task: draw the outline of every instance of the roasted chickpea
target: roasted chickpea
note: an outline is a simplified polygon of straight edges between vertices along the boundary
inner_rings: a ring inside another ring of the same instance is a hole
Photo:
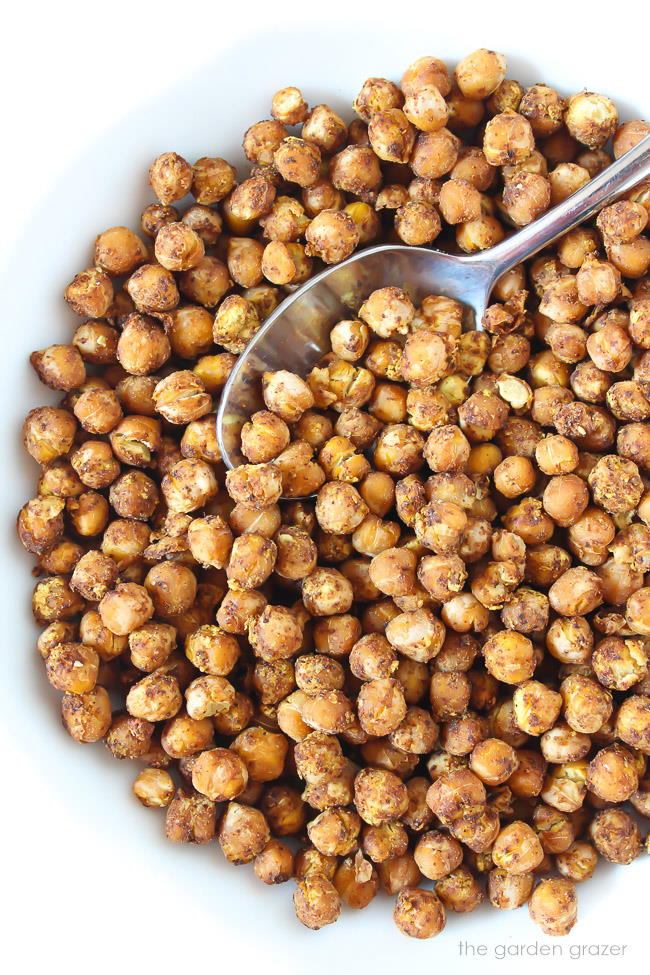
[[[554,936],[567,935],[577,920],[577,903],[575,885],[572,881],[564,878],[542,879],[531,895],[529,901],[529,911],[532,920],[539,925],[546,934]]]

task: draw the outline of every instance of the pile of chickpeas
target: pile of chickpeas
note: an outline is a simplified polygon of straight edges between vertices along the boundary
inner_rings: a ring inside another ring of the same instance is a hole
[[[638,188],[499,281],[479,331],[465,331],[461,303],[431,294],[417,305],[399,287],[377,289],[331,331],[331,352],[305,377],[278,370],[262,377],[264,406],[241,429],[241,449],[248,463],[226,472],[216,438],[215,407],[238,354],[282,298],[323,266],[343,260],[359,246],[385,240],[471,252],[489,247],[578,189],[650,131],[645,121],[620,122],[608,97],[583,90],[567,99],[545,83],[526,88],[507,77],[505,56],[479,49],[449,71],[438,58],[420,57],[397,83],[372,77],[361,86],[349,124],[326,104],[309,108],[297,87],[275,93],[270,118],[250,126],[242,144],[253,169],[244,179],[221,157],[190,162],[170,151],[154,160],[148,177],[157,200],[143,211],[138,234],[120,225],[98,234],[92,260],[67,286],[64,299],[81,320],[69,342],[32,353],[31,365],[60,401],[31,410],[23,427],[24,446],[39,466],[37,491],[18,514],[19,538],[38,563],[33,608],[45,672],[62,697],[63,726],[80,743],[103,741],[113,756],[140,764],[132,790],[144,806],[165,809],[165,833],[172,842],[217,844],[232,864],[250,864],[265,885],[295,880],[294,908],[300,921],[314,930],[337,920],[342,905],[361,910],[381,891],[395,898],[393,918],[404,935],[428,939],[443,930],[447,912],[469,913],[486,898],[499,910],[527,905],[533,921],[548,935],[566,935],[577,919],[576,886],[592,876],[600,859],[628,865],[648,845],[638,824],[650,816],[650,243],[650,183]]]

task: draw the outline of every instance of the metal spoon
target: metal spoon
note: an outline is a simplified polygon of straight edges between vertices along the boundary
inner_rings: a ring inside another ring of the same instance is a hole
[[[328,338],[334,324],[356,312],[369,293],[378,288],[391,285],[406,289],[416,304],[430,293],[456,298],[473,311],[476,328],[481,328],[481,321],[495,283],[505,273],[577,225],[591,218],[597,211],[650,175],[650,135],[635,146],[567,199],[532,223],[490,249],[466,256],[453,255],[431,249],[401,245],[378,245],[358,252],[345,261],[318,274],[280,304],[254,336],[237,362],[223,390],[217,416],[217,434],[224,462],[229,469],[246,462],[240,450],[239,434],[242,426],[252,413],[263,407],[260,378],[263,372],[285,369],[305,376],[329,349]]]

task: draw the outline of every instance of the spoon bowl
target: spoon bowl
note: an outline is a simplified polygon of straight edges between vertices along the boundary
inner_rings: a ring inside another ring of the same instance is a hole
[[[467,255],[454,255],[428,248],[403,245],[379,245],[357,252],[341,263],[325,269],[284,300],[257,331],[236,363],[223,390],[217,416],[217,435],[224,463],[231,469],[247,461],[240,450],[240,430],[251,414],[263,407],[260,378],[264,372],[283,369],[305,376],[329,350],[329,333],[336,322],[354,315],[371,292],[381,287],[396,286],[408,292],[416,305],[429,293],[458,299],[469,310],[467,326],[479,328],[493,288],[499,277],[580,223],[589,219],[600,209],[630,189],[650,173],[650,135],[646,137],[570,197],[532,223],[490,249]]]

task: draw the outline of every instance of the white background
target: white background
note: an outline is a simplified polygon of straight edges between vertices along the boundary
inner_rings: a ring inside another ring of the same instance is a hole
[[[57,970],[80,973],[222,970],[325,973],[337,968],[391,974],[403,965],[487,971],[610,970],[613,959],[571,959],[580,945],[627,944],[625,958],[633,971],[646,965],[648,859],[618,870],[603,868],[581,894],[581,920],[555,960],[500,961],[494,958],[495,945],[550,944],[523,913],[481,911],[469,917],[451,917],[443,936],[421,944],[404,940],[391,925],[389,902],[382,896],[362,916],[350,916],[317,935],[291,921],[290,888],[264,890],[247,869],[225,866],[216,847],[189,849],[163,843],[161,816],[138,805],[128,794],[134,770],[107,758],[101,746],[84,748],[68,741],[59,726],[56,695],[49,692],[37,660],[27,606],[30,565],[13,538],[13,517],[30,490],[35,471],[16,451],[19,417],[43,395],[24,363],[30,349],[62,340],[69,321],[59,296],[65,282],[85,264],[93,235],[110,224],[131,222],[147,197],[144,174],[151,157],[170,148],[193,157],[235,153],[241,131],[267,114],[271,93],[286,84],[302,86],[310,101],[328,100],[343,109],[367,75],[398,76],[414,57],[430,53],[452,61],[482,45],[508,54],[512,75],[529,84],[543,79],[569,92],[587,86],[614,95],[624,115],[650,115],[650,94],[646,86],[647,36],[642,16],[626,12],[620,25],[613,8],[602,14],[581,4],[449,3],[329,2],[325,4],[193,1],[15,4],[4,16],[0,84],[3,95],[3,149],[0,153],[2,300],[2,537],[8,557],[1,571],[3,669],[0,673],[0,744],[4,774],[0,812],[1,872],[0,947],[6,971]],[[488,945],[488,958],[467,962],[458,955],[459,939]]]

